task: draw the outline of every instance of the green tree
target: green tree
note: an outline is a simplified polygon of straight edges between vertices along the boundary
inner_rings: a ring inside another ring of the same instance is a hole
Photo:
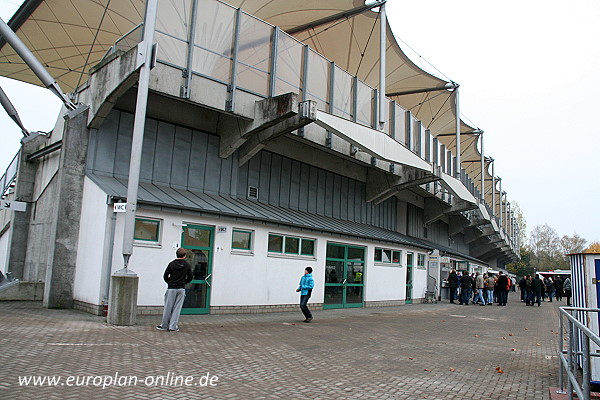
[[[520,261],[512,263],[506,265],[507,270],[512,273],[516,274],[518,276],[533,275],[534,271],[534,267],[530,265],[531,259],[531,250],[526,246],[520,247]]]

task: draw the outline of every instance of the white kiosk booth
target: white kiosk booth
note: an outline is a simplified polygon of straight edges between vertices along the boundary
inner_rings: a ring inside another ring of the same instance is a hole
[[[600,253],[578,253],[576,254],[569,254],[570,258],[571,267],[573,307],[590,308],[596,309],[600,308]],[[600,336],[600,312],[576,312],[577,319],[596,334]],[[600,357],[592,357],[591,362],[591,381],[595,384],[600,384]],[[600,353],[600,348],[595,343],[591,342],[591,353]],[[578,347],[581,343],[577,343]]]

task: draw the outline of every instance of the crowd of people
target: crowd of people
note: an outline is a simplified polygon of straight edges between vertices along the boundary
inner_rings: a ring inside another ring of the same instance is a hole
[[[560,302],[564,296],[567,302],[567,306],[571,306],[571,281],[568,276],[564,281],[559,275],[554,279],[547,277],[542,277],[538,274],[533,277],[529,275],[525,276],[516,284],[515,280],[509,277],[501,271],[497,275],[475,272],[470,274],[466,271],[462,272],[452,269],[447,280],[450,291],[449,295],[450,303],[456,304],[456,299],[460,305],[478,304],[482,306],[497,304],[499,306],[506,306],[510,290],[515,292],[517,284],[521,293],[521,301],[532,307],[536,303],[540,306],[542,302],[547,300],[551,302],[553,298]]]
[[[546,301],[552,302],[554,297],[557,301],[562,301],[564,296],[566,299],[567,306],[571,306],[572,285],[570,277],[565,278],[564,281],[560,276],[556,276],[554,280],[550,277],[541,277],[538,273],[534,277],[530,275],[522,277],[518,284],[521,292],[521,302],[525,302],[527,306],[532,306],[536,303],[541,307],[541,302]]]

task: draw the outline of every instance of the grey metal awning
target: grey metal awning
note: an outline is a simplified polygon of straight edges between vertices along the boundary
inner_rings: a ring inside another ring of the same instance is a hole
[[[307,229],[353,237],[387,242],[410,246],[432,251],[436,246],[393,231],[356,222],[343,220],[292,209],[284,208],[248,199],[216,194],[210,194],[190,190],[184,187],[169,186],[146,182],[140,182],[138,197],[139,204],[143,204],[201,212],[209,214],[221,215],[258,221],[275,223],[297,228]],[[109,175],[88,172],[87,176],[95,183],[108,195],[120,198],[126,198],[127,188],[127,180]]]

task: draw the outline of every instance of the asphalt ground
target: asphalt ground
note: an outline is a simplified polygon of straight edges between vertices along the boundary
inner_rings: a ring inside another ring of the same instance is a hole
[[[512,293],[507,306],[454,305],[447,302],[388,307],[313,311],[314,321],[304,324],[301,312],[257,314],[182,316],[179,333],[155,330],[160,317],[142,316],[134,327],[109,326],[104,318],[72,310],[47,310],[38,302],[0,302],[0,399],[414,399],[549,399],[549,387],[557,386],[558,307],[566,303],[543,303],[541,307],[527,307]]]

